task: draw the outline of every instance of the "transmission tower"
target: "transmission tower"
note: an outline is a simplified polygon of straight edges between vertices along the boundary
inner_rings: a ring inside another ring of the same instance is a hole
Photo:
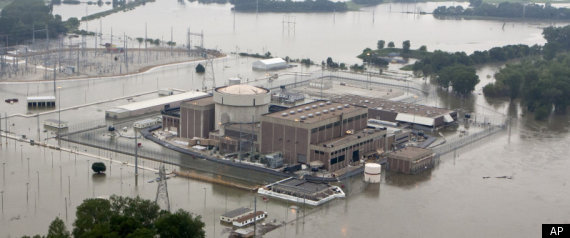
[[[203,78],[202,83],[202,90],[205,92],[209,91],[208,90],[208,85],[211,85],[210,90],[213,90],[215,86],[215,77],[213,63],[213,58],[209,58],[205,52],[204,55],[206,61],[204,67],[206,70],[206,72]]]
[[[168,210],[166,211],[170,211],[170,207],[169,198],[167,187],[167,181],[164,164],[163,166],[162,164],[159,169],[159,177],[157,191],[155,202],[158,205],[162,208]]]

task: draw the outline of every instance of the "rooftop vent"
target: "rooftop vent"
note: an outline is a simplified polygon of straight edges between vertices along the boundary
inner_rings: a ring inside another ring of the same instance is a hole
[[[334,106],[333,108],[332,106],[329,110],[331,111],[329,112],[334,112],[335,110]]]
[[[331,101],[327,101],[326,104],[329,105],[331,104]]]
[[[328,110],[326,109],[322,111],[324,112],[322,113],[327,114],[328,112]]]
[[[342,110],[344,108],[341,106],[337,106],[337,107],[338,110]]]
[[[345,109],[346,108],[349,108],[349,104],[344,104]]]
[[[318,107],[317,105],[312,105],[313,110],[314,109]]]
[[[308,106],[304,108],[307,112],[308,111],[312,108]]]
[[[320,116],[321,114],[321,112],[316,112],[316,116]]]
[[[368,103],[369,103],[369,100],[366,100],[363,102]]]
[[[302,108],[301,108],[296,111],[300,113],[304,110]]]
[[[301,116],[300,119],[301,121],[306,120],[306,116]]]
[[[308,116],[309,118],[313,118],[314,115],[311,113],[309,113]]]
[[[324,107],[325,105],[325,103],[319,103],[320,108],[321,107]]]
[[[281,117],[285,117],[289,114],[287,113],[282,113],[281,115],[283,116]]]
[[[295,111],[293,110],[288,113],[292,115],[295,114]]]

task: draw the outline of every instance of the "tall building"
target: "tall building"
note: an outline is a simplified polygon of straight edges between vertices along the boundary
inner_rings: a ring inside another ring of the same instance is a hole
[[[345,167],[350,164],[355,164],[365,157],[378,152],[382,147],[387,132],[381,130],[367,129],[368,109],[364,107],[321,101],[310,103],[293,107],[284,112],[278,112],[266,114],[261,118],[261,136],[260,140],[262,154],[267,154],[275,152],[282,152],[285,163],[290,165],[299,163],[308,164],[320,164],[329,171],[335,171]]]

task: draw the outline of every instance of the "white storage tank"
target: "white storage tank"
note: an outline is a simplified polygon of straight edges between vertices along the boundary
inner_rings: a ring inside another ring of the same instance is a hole
[[[365,164],[364,173],[364,178],[365,182],[372,183],[380,183],[381,177],[381,165],[376,163],[367,163]]]

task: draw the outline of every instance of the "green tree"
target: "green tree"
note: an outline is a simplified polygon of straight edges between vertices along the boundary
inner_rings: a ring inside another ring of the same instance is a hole
[[[196,73],[205,73],[205,67],[201,64],[200,63],[196,66],[195,71],[196,69]]]
[[[427,52],[427,47],[424,45],[423,45],[418,49],[420,50],[418,51]]]
[[[94,172],[99,174],[100,173],[101,173],[106,171],[106,167],[104,163],[100,162],[96,162],[92,164],[92,167],[91,167]]]
[[[387,48],[394,48],[395,46],[394,42],[390,41],[387,46],[389,47]]]
[[[111,213],[111,205],[109,200],[103,199],[85,199],[82,204],[77,207],[76,214],[76,221],[74,222],[73,237],[87,237],[92,233],[96,234],[107,227],[110,221]]]
[[[479,79],[474,68],[463,65],[457,64],[452,66],[445,68],[441,70],[437,79],[437,83],[441,86],[445,88],[452,86],[454,91],[461,94],[467,94],[473,91],[475,86],[479,83]]]
[[[71,236],[65,225],[65,224],[59,217],[55,217],[57,218],[50,224],[47,236],[47,238],[70,238]]]
[[[379,40],[377,43],[377,49],[379,50],[384,48],[385,46],[385,41],[383,40]]]
[[[403,53],[409,53],[411,45],[409,40],[405,40],[407,41],[403,41],[402,45]]]
[[[187,212],[183,210],[179,210],[173,214],[167,214],[162,216],[156,221],[156,225],[157,233],[162,237],[169,237],[192,238],[201,238],[205,237],[204,226],[206,225],[201,221],[199,216],[194,218]]]

